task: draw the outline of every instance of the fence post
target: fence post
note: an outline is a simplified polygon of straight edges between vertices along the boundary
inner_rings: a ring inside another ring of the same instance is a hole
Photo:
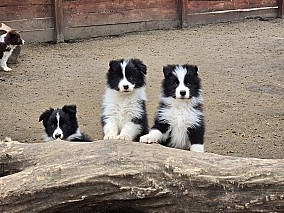
[[[63,25],[63,13],[62,0],[52,0],[53,6],[53,10],[54,28],[54,42],[58,43],[60,42],[64,42]]]
[[[183,28],[187,28],[188,26],[188,0],[181,0],[177,1],[179,2],[179,9],[180,27]]]
[[[278,17],[280,18],[284,18],[284,0],[278,0]]]

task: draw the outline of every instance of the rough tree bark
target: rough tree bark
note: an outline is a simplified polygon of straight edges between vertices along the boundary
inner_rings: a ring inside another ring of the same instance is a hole
[[[208,153],[203,154],[169,148],[156,144],[150,145],[131,142],[115,141],[99,141],[91,143],[72,143],[60,141],[46,143],[28,144],[13,142],[0,142],[1,155],[0,172],[0,212],[121,212],[284,212],[284,159],[264,159],[242,158],[224,156]]]

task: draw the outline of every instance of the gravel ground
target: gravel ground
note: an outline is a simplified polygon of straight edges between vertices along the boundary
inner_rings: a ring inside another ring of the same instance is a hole
[[[263,158],[283,158],[284,146],[284,19],[271,19],[264,21],[253,19],[245,21],[202,26],[181,30],[157,31],[129,34],[118,37],[109,37],[71,43],[51,44],[25,44],[22,48],[21,56],[18,64],[9,66],[14,70],[9,72],[0,71],[0,98],[1,102],[0,121],[0,140],[7,136],[19,141],[32,143],[42,142],[43,130],[43,125],[37,121],[42,111],[50,107],[61,107],[66,104],[77,104],[78,120],[82,131],[88,134],[95,140],[102,140],[102,133],[100,121],[102,96],[105,88],[105,75],[110,60],[115,59],[136,57],[142,60],[148,67],[147,86],[149,125],[152,125],[160,93],[160,84],[162,80],[162,66],[168,64],[181,64],[188,63],[197,65],[199,69],[199,74],[202,80],[205,102],[206,136],[205,134],[206,151],[226,155]]]

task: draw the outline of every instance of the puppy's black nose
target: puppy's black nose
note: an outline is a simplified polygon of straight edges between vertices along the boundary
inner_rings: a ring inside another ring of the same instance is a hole
[[[180,90],[180,95],[183,96],[187,95],[186,94],[186,91],[182,90],[181,92]]]
[[[56,134],[55,136],[55,140],[56,139],[61,137],[61,134]]]
[[[128,85],[124,85],[123,87],[126,91],[127,89],[128,91],[129,87]]]

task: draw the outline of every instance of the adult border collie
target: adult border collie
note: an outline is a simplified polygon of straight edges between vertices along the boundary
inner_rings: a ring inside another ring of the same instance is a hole
[[[59,138],[60,140],[75,141],[88,142],[92,141],[91,138],[83,133],[81,133],[78,124],[76,116],[76,105],[66,105],[61,109],[55,109],[51,108],[45,111],[41,114],[39,118],[39,122],[42,121],[45,128],[45,135],[44,139],[46,142],[54,140]]]
[[[22,39],[21,38],[20,34],[15,30],[10,30],[8,31],[4,30],[0,30],[0,64],[1,68],[5,71],[11,71],[12,69],[7,66],[7,62],[13,51],[18,45],[21,45],[25,43],[26,42]]]
[[[148,134],[141,137],[139,142],[147,143],[158,142],[163,145],[175,148],[189,150],[199,152],[204,152],[204,134],[205,130],[204,123],[204,116],[202,111],[203,101],[201,87],[201,83],[197,73],[198,69],[197,66],[186,64],[184,65],[168,65],[163,68],[164,75],[164,79],[162,83],[162,93],[159,106],[157,111],[154,125]]]
[[[148,133],[148,125],[145,101],[146,101],[145,76],[147,72],[147,67],[140,59],[132,59],[128,60],[122,59],[120,60],[112,60],[109,64],[109,69],[107,73],[107,87],[106,87],[103,99],[102,122],[104,136],[104,140],[116,139],[123,140],[139,141],[140,136]]]

